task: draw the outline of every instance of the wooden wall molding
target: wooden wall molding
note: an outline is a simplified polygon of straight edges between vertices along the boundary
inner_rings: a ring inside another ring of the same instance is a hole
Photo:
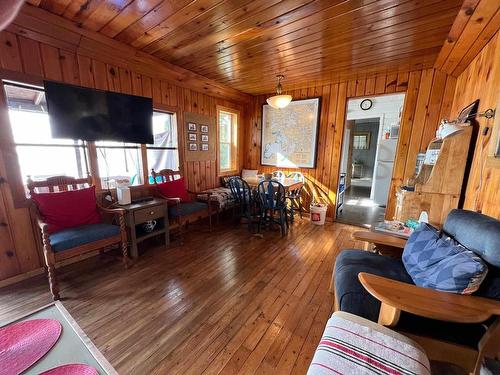
[[[135,72],[147,75],[153,78],[161,79],[215,97],[242,102],[250,102],[251,96],[190,71],[162,60],[98,33],[83,29],[74,23],[59,16],[50,13],[40,8],[25,4],[17,17],[7,30],[15,34],[58,48],[62,50],[102,61],[107,63],[126,66]]]

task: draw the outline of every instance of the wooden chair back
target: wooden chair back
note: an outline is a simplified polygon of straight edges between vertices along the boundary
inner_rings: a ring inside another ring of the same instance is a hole
[[[78,178],[67,176],[56,176],[50,177],[44,180],[33,181],[28,175],[27,186],[31,196],[33,193],[48,192],[58,192],[72,190],[76,190],[92,186],[92,179],[90,175],[84,178]]]
[[[181,172],[179,171],[175,171],[171,169],[164,169],[157,172],[153,169],[150,171],[154,181],[154,184],[157,184],[158,180],[159,179],[161,183],[166,182],[170,182],[178,179],[182,177]]]

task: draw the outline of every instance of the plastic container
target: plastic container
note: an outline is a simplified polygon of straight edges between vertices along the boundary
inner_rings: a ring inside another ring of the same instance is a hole
[[[319,203],[315,203],[310,205],[310,215],[311,223],[317,225],[324,225],[326,218],[327,209],[327,205],[325,204]]]

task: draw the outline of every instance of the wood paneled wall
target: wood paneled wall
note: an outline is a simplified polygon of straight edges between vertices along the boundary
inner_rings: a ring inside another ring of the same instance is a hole
[[[155,103],[176,112],[179,126],[179,150],[182,170],[187,179],[189,189],[196,191],[219,186],[219,182],[216,161],[183,162],[184,140],[183,112],[199,113],[216,117],[216,105],[237,109],[243,116],[245,107],[241,103],[212,96],[194,90],[168,80],[159,79],[156,74],[151,76],[134,70],[123,61],[119,65],[113,55],[103,55],[99,58],[85,54],[84,50],[75,50],[63,40],[50,39],[50,43],[43,43],[38,40],[48,37],[30,32],[37,40],[25,36],[23,32],[16,33],[4,31],[0,33],[0,76],[14,76],[19,81],[30,82],[48,79],[94,88],[151,97]],[[37,270],[42,266],[41,259],[36,246],[28,209],[15,207],[11,189],[22,188],[20,177],[15,182],[8,178],[8,184],[0,184],[0,223],[7,223],[0,226],[0,280]],[[15,153],[9,128],[4,111],[0,124],[2,137],[0,144],[2,152],[0,156],[0,176],[8,176],[7,167],[2,159],[12,160]],[[242,125],[241,136],[241,141],[246,136]],[[240,121],[244,125],[244,117]]]
[[[498,105],[500,101],[500,34],[497,33],[477,56],[468,67],[458,78],[452,108],[452,113],[456,113],[476,99],[480,99],[479,111],[482,112],[490,108],[496,109],[497,122],[500,115],[500,109]],[[488,120],[484,117],[478,117],[477,121],[480,128],[474,154],[470,176],[468,180],[464,208],[480,211],[490,216],[500,218],[500,168],[489,165],[486,156],[490,145],[492,129],[495,119]],[[486,127],[490,128],[486,136],[483,132]]]
[[[397,92],[406,92],[405,102],[402,117],[400,134],[387,211],[387,217],[393,217],[395,202],[395,189],[413,174],[417,153],[425,150],[430,140],[434,137],[436,128],[440,118],[449,117],[456,83],[456,79],[433,69],[406,73],[383,75],[360,80],[355,80],[288,91],[296,100],[320,96],[322,99],[318,148],[317,164],[315,169],[300,169],[307,179],[306,192],[306,207],[313,198],[329,204],[328,216],[333,217],[337,190],[347,100],[351,98],[387,94]],[[268,172],[277,169],[260,165],[262,106],[269,95],[255,96],[249,115],[244,162],[244,167]]]

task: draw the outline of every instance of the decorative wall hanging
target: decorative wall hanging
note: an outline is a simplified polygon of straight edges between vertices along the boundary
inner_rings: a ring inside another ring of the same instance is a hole
[[[289,168],[314,168],[316,163],[318,130],[319,126],[320,108],[320,98],[313,98],[309,99],[292,101],[286,108],[276,109],[268,105],[263,105],[263,112],[261,136],[261,164]]]
[[[185,142],[185,161],[195,161],[216,160],[216,146],[215,144],[216,140],[215,133],[216,135],[215,119],[209,116],[200,114],[184,112],[185,132],[184,138]]]

